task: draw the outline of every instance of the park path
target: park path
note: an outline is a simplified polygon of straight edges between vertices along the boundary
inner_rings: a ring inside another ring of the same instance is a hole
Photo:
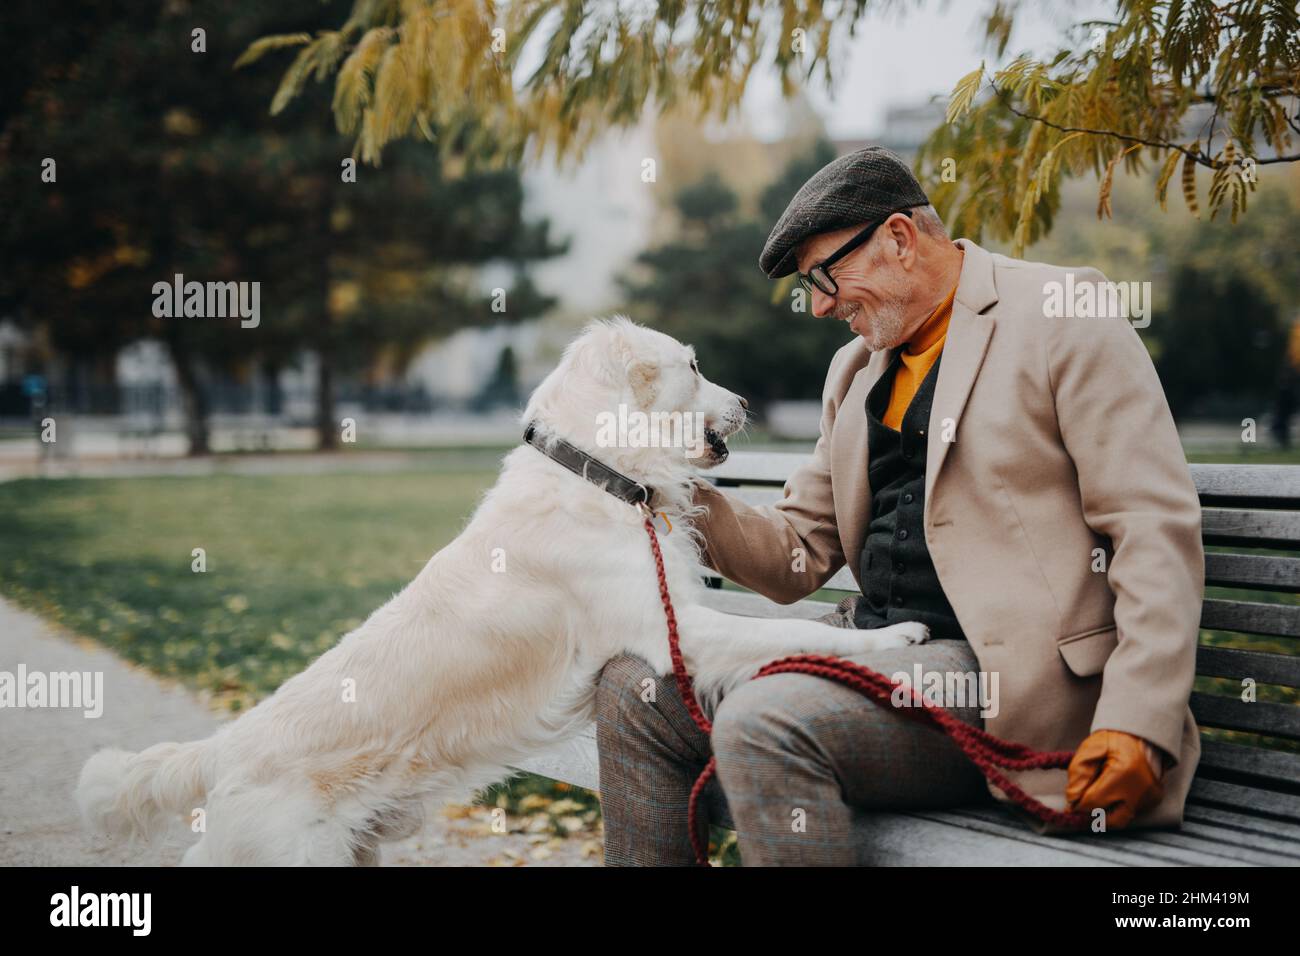
[[[70,634],[0,598],[0,669],[14,674],[21,663],[28,672],[103,672],[103,715],[88,719],[80,708],[0,709],[0,866],[31,865],[107,866],[175,864],[186,844],[151,848],[101,845],[89,839],[82,831],[72,793],[82,764],[97,748],[110,745],[135,751],[164,740],[184,740],[209,735],[220,722],[201,696],[125,661],[93,642]],[[598,834],[557,839],[546,817],[510,820],[510,833],[492,833],[486,808],[429,806],[423,830],[409,839],[383,847],[385,865],[475,866],[480,865],[598,865],[601,861]]]

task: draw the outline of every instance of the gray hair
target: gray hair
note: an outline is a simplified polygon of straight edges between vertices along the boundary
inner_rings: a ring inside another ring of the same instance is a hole
[[[945,240],[949,238],[946,228],[933,205],[917,206],[912,209],[912,217],[919,231],[934,239]]]
[[[949,241],[949,236],[941,218],[933,206],[928,205],[910,207],[911,218],[918,231],[934,240]],[[882,243],[882,232],[877,232],[871,239],[867,248],[871,250],[871,263],[876,264],[882,261],[884,254]]]

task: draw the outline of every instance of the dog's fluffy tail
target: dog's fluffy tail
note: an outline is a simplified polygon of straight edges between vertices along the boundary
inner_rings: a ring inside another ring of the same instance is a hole
[[[161,743],[136,754],[114,749],[102,750],[93,755],[82,769],[76,792],[76,798],[86,827],[95,833],[117,838],[142,837],[148,839],[156,836],[183,814],[189,814],[204,803],[210,784],[207,767],[210,739],[186,743]]]

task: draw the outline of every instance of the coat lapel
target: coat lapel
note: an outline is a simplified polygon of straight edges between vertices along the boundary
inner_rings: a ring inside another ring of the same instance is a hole
[[[961,439],[960,422],[962,413],[983,361],[993,329],[993,321],[982,313],[997,301],[992,255],[967,239],[959,239],[956,244],[964,250],[965,257],[943,350],[929,423],[925,493],[926,509],[930,506],[936,481],[953,440]],[[952,440],[944,441],[945,432]]]
[[[944,418],[951,418],[956,427],[981,365],[992,333],[992,320],[980,314],[997,300],[991,253],[962,238],[955,243],[964,250],[965,256],[943,352],[931,414],[927,446],[926,500],[928,509],[936,478],[950,444],[942,440]],[[894,350],[872,353],[864,366],[856,373],[840,405],[831,439],[832,479],[837,492],[834,497],[837,524],[847,564],[856,573],[870,518],[872,493],[869,481],[868,427],[865,404],[868,393],[888,367]]]

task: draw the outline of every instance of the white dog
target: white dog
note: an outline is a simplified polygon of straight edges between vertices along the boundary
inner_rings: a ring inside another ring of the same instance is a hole
[[[727,615],[702,607],[697,548],[690,528],[692,475],[726,458],[724,439],[745,421],[744,401],[700,375],[690,347],[622,318],[591,323],[532,396],[523,420],[535,424],[532,447],[523,445],[506,455],[500,476],[460,536],[432,557],[413,582],[273,695],[203,741],[159,744],[137,754],[107,749],[91,757],[82,772],[76,795],[89,828],[112,835],[152,834],[205,806],[206,833],[184,856],[185,864],[336,865],[377,862],[377,843],[411,833],[426,798],[460,798],[509,775],[508,766],[575,733],[591,720],[596,677],[606,661],[621,653],[640,655],[664,675],[671,671],[664,613],[642,510],[568,469],[544,451],[568,444],[653,491],[652,509],[666,513],[674,529],[660,540],[684,656],[701,700],[715,700],[772,660],[799,652],[851,655],[925,641],[929,632],[913,622],[874,630],[842,629],[811,621],[754,619]],[[703,424],[703,442],[627,441],[640,447],[607,447],[611,417],[624,413],[677,413]]]

